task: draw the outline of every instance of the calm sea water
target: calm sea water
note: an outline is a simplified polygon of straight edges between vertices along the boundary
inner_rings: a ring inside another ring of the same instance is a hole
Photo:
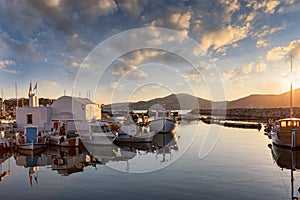
[[[233,200],[248,199],[291,199],[292,191],[294,196],[299,196],[298,189],[300,185],[300,178],[297,170],[292,173],[290,169],[281,166],[290,160],[279,156],[292,155],[279,153],[272,156],[272,149],[267,145],[272,142],[260,131],[251,129],[223,128],[217,140],[215,145],[207,155],[200,159],[199,154],[200,147],[209,132],[212,125],[207,125],[201,122],[183,123],[177,129],[176,134],[158,135],[154,138],[153,144],[144,145],[110,146],[101,147],[95,151],[96,162],[84,148],[49,148],[37,156],[26,155],[22,152],[1,152],[0,156],[1,166],[0,171],[4,177],[0,180],[0,189],[1,199],[125,199],[229,199]],[[294,181],[290,181],[293,174]]]

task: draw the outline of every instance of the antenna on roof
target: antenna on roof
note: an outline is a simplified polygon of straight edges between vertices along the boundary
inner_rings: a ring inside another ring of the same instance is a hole
[[[64,96],[66,96],[66,90],[64,90]]]

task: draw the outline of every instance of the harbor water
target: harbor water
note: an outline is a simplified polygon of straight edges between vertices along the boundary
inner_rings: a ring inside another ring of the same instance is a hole
[[[297,170],[293,171],[292,178],[290,169],[278,164],[271,146],[271,140],[264,134],[262,130],[221,127],[215,138],[215,142],[204,156],[200,156],[201,147],[210,133],[209,129],[215,126],[220,128],[220,125],[206,124],[199,121],[186,122],[182,121],[175,133],[157,135],[151,144],[130,144],[118,146],[108,146],[99,148],[93,156],[83,148],[73,148],[49,147],[43,152],[35,155],[27,155],[22,152],[9,151],[1,152],[1,176],[0,187],[1,199],[109,199],[229,199],[234,200],[267,199],[274,200],[291,199],[299,196],[298,189],[300,185],[300,177]]]

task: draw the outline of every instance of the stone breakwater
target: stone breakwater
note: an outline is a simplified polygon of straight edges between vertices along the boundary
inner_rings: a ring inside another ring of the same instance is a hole
[[[233,108],[235,109],[220,110],[222,109],[217,110],[205,109],[195,109],[190,112],[186,115],[186,118],[197,118],[197,115],[200,119],[200,115],[201,115],[226,118],[224,119],[229,120],[258,120],[264,122],[265,122],[270,118],[275,120],[277,119],[290,117],[290,109],[288,108]],[[293,117],[300,117],[300,108],[298,107],[293,109],[294,114]]]

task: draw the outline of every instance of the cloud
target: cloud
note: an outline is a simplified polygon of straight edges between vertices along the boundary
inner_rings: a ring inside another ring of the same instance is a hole
[[[14,39],[11,37],[5,32],[1,31],[1,28],[0,31],[0,39],[1,55],[4,56],[11,56],[13,55],[19,58],[28,59],[36,58],[37,56],[37,55],[33,47],[29,44],[24,43]]]
[[[146,24],[146,26],[153,27],[159,27],[170,28],[170,29],[178,31],[184,35],[187,36],[189,32],[191,24],[192,12],[186,11],[188,12],[184,12],[175,10],[165,11],[164,15],[159,18],[157,18],[150,23]]]
[[[29,9],[28,11],[32,14],[37,17],[40,17],[51,24],[58,30],[62,32],[67,35],[72,35],[74,32],[75,27],[74,26],[74,22],[77,18],[77,15],[73,15],[75,14],[71,11],[72,6],[69,6],[67,1],[50,1],[50,3],[46,0],[41,1],[39,0],[30,0],[32,1],[27,1],[28,6],[24,7],[24,9]]]
[[[265,12],[268,13],[272,13],[272,15],[275,11],[275,9],[280,3],[280,1],[278,0],[270,0],[266,2],[265,7]]]
[[[73,5],[75,3],[74,7],[78,7],[80,8],[79,15],[83,15],[88,16],[89,20],[92,20],[93,23],[98,17],[112,14],[118,11],[118,7],[116,2],[113,0],[95,0],[83,1],[79,0],[73,1],[75,0],[72,1]]]
[[[261,63],[256,64],[255,68],[256,66],[256,72],[262,72],[266,70],[267,66],[267,64],[265,63],[259,62]]]
[[[226,7],[227,14],[228,13],[232,13],[239,10],[241,8],[240,4],[238,0],[220,0],[220,3],[225,5]]]
[[[104,15],[113,13],[117,10],[117,6],[114,0],[100,0],[98,3],[98,5],[100,13],[103,13]]]
[[[269,42],[271,35],[272,35],[277,32],[282,30],[286,29],[286,23],[284,23],[280,26],[276,27],[271,27],[267,25],[262,26],[257,32],[253,34],[253,37],[257,38],[256,47],[266,47],[270,45],[270,42]]]
[[[247,5],[247,7],[251,7],[255,10],[261,10],[265,13],[269,14],[273,14],[275,11],[275,10],[280,3],[280,1],[278,0],[263,0],[261,1],[249,1]]]
[[[53,8],[58,7],[60,4],[61,0],[42,0],[43,3],[47,6]]]
[[[266,39],[261,38],[259,39],[258,39],[256,43],[256,47],[266,47],[270,45],[269,41]]]
[[[151,62],[158,62],[164,59],[164,54],[165,56],[166,52],[158,50],[150,49],[140,49],[142,50],[137,50],[126,54],[119,58],[113,63],[112,64],[110,68],[111,70],[111,75],[115,77],[119,78],[125,75],[128,76],[128,79],[133,80],[139,80],[147,77],[147,75],[145,72],[138,70],[138,66],[144,64],[142,63]]]
[[[297,58],[300,58],[300,40],[293,40],[295,41],[291,41],[287,46],[281,46],[275,47],[269,51],[267,53],[267,60],[270,61],[276,62],[281,61],[288,58],[292,55]]]
[[[117,0],[118,7],[121,9],[125,16],[129,16],[131,18],[136,18],[140,15],[143,10],[145,5],[147,4],[147,0],[129,0],[131,1],[125,0]]]
[[[114,64],[113,67],[111,74],[113,76],[117,78],[125,77],[129,80],[136,81],[134,80],[139,80],[147,78],[148,74],[138,69],[137,68],[136,66],[121,64]]]
[[[244,65],[244,66],[240,68],[230,69],[225,70],[222,74],[223,78],[226,80],[228,80],[239,81],[244,79],[246,75],[253,71],[254,63],[249,63],[251,64]]]
[[[122,83],[116,82],[111,82],[109,86],[111,90],[112,89],[121,89],[125,86],[121,84]]]
[[[140,80],[144,79],[148,77],[148,74],[140,70],[136,69],[129,71],[127,75],[126,76],[128,80]]]
[[[13,65],[17,64],[13,61],[11,60],[4,60],[0,61],[0,71],[6,72],[12,74],[19,74],[22,72],[20,71],[15,70],[7,69],[7,66]]]
[[[248,30],[247,27],[243,27],[237,26],[238,27],[230,26],[226,26],[228,27],[219,30],[208,32],[205,33],[201,39],[201,44],[204,49],[207,50],[210,48],[214,49],[212,50],[217,50],[217,49],[227,45],[232,45],[240,40],[241,40],[247,37]]]
[[[114,62],[111,66],[112,66],[111,68],[112,72],[111,70],[111,75],[117,78],[120,78],[125,75],[128,71],[136,69],[136,66],[128,65],[125,64],[119,61]]]
[[[74,61],[71,62],[66,64],[68,65],[75,68],[81,68],[79,67],[84,68],[89,68],[89,64],[87,63],[81,63]]]

